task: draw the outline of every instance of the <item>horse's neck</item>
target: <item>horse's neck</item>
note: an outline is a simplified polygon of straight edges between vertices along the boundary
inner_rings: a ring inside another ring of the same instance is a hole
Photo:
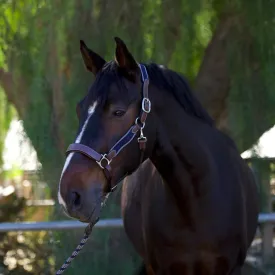
[[[154,153],[151,158],[152,161],[173,195],[180,211],[186,222],[189,227],[194,229],[196,227],[194,218],[194,214],[195,208],[193,207],[194,203],[194,194],[193,190],[191,174],[187,170],[185,166],[183,166],[178,156],[171,143],[167,140],[165,146],[163,143],[164,140],[157,142]]]
[[[160,123],[158,126],[158,135],[153,154],[151,158],[152,161],[174,195],[180,207],[184,212],[188,208],[189,213],[183,213],[183,215],[187,215],[191,225],[193,224],[192,217],[192,212],[194,201],[194,191],[192,179],[193,178],[192,171],[196,171],[196,174],[203,173],[206,163],[204,158],[207,157],[203,151],[203,138],[198,136],[199,129],[206,127],[203,123],[187,115],[179,104],[167,97],[165,107],[163,110],[163,106],[159,106],[159,112],[157,113]]]
[[[156,166],[160,173],[162,174],[161,170],[167,170],[164,168],[171,165],[169,175],[171,175],[171,170],[176,174],[184,168],[189,171],[192,168],[198,170],[204,169],[206,158],[209,158],[207,145],[207,140],[215,135],[214,129],[202,121],[186,113],[182,106],[167,92],[161,91],[162,95],[159,91],[156,97],[153,93],[153,101],[158,106],[155,106],[155,111],[158,118],[158,131],[155,151],[152,158],[153,162],[159,163],[160,167]]]

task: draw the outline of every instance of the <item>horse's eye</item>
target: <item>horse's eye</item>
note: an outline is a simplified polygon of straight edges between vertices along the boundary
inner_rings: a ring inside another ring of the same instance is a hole
[[[117,117],[122,117],[125,113],[125,111],[121,110],[117,110],[113,112],[113,115]]]

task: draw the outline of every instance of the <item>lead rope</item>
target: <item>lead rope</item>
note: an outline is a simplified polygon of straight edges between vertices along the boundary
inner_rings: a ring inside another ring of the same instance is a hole
[[[84,235],[81,241],[72,254],[65,262],[61,267],[56,273],[56,275],[62,274],[69,266],[71,263],[79,253],[82,249],[88,240],[92,231],[93,225],[95,225],[90,223],[85,229]]]
[[[97,222],[98,220],[94,221],[96,222],[89,223],[85,229],[83,238],[82,239],[78,246],[75,249],[71,255],[64,263],[61,267],[56,273],[56,275],[60,275],[61,274],[68,268],[71,263],[81,251],[88,240],[92,232],[92,230],[94,226]],[[104,207],[108,198],[109,194],[107,194],[103,203],[102,202],[102,207]]]

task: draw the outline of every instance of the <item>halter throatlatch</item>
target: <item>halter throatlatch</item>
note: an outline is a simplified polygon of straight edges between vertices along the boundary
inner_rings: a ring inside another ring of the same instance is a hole
[[[130,143],[134,138],[139,131],[140,135],[137,140],[138,140],[139,146],[142,153],[141,156],[141,160],[142,162],[144,150],[145,151],[147,139],[144,135],[143,131],[147,117],[151,110],[151,103],[148,96],[149,77],[145,66],[139,63],[139,66],[141,73],[142,88],[143,92],[143,97],[141,107],[141,111],[140,116],[136,118],[135,123],[119,141],[112,147],[108,153],[103,154],[99,153],[93,149],[88,146],[78,143],[74,143],[69,146],[66,152],[66,154],[73,152],[79,152],[93,160],[98,164],[103,171],[108,182],[109,183],[108,190],[110,192],[114,190],[116,186],[112,187],[110,186],[111,174],[111,163],[114,158],[120,153],[122,149]]]

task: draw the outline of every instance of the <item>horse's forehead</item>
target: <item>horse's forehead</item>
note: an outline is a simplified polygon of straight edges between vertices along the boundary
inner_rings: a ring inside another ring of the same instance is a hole
[[[114,77],[109,79],[108,78],[102,79],[99,83],[95,83],[95,85],[91,87],[90,91],[89,92],[89,101],[100,101],[101,97],[103,97],[107,99],[111,97],[111,99],[115,99],[121,92],[122,87],[121,83],[125,80]]]

